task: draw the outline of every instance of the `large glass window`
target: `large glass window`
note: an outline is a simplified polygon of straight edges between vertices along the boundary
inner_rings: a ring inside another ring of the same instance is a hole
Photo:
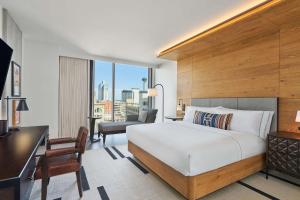
[[[93,108],[94,112],[94,116],[101,117],[100,121],[125,121],[129,115],[138,115],[139,110],[149,108],[149,102],[147,92],[148,86],[151,82],[149,74],[149,68],[145,67],[126,64],[113,63],[100,61],[95,61],[94,78],[94,104]]]
[[[94,115],[95,117],[99,117],[101,119],[98,121],[111,121],[113,112],[112,113],[113,107],[112,97],[113,79],[113,64],[109,62],[97,61],[95,61],[94,68],[94,105],[93,107],[94,111]]]
[[[147,109],[148,105],[148,98],[147,94],[148,84],[148,68],[135,66],[124,64],[115,64],[115,87],[114,118],[115,121],[125,121],[128,115],[138,115],[140,109]]]

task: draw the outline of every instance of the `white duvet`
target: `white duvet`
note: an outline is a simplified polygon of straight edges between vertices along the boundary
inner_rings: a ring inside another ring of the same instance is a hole
[[[186,176],[192,176],[216,169],[234,162],[260,154],[265,152],[265,141],[261,138],[252,134],[243,133],[232,131],[224,130],[198,125],[186,122],[169,122],[167,123],[144,124],[128,126],[127,129],[128,140],[135,144],[179,172]]]

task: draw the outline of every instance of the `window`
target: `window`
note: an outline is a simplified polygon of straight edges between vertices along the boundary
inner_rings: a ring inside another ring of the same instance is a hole
[[[148,98],[147,94],[148,84],[148,69],[144,67],[140,67],[124,64],[115,64],[115,87],[114,118],[115,121],[125,121],[128,114],[129,115],[138,115],[140,109],[148,109]]]
[[[93,113],[95,117],[100,117],[100,121],[111,121],[112,119],[112,110],[113,106],[112,101],[112,96],[113,76],[112,74],[113,64],[109,62],[97,61],[95,61],[94,68],[94,103],[93,107],[94,113]]]
[[[151,69],[142,66],[138,66],[126,64],[114,63],[99,61],[95,61],[94,66],[94,103],[93,108],[94,112],[94,116],[100,117],[100,121],[126,121],[128,115],[138,115],[140,109],[148,109],[150,104],[147,94],[148,85],[151,84]]]

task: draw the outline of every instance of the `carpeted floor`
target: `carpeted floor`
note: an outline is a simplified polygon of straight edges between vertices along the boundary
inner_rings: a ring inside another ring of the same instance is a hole
[[[119,146],[103,148],[94,150],[89,150],[84,154],[83,159],[82,177],[84,193],[82,199],[91,200],[95,200],[99,199],[106,200],[110,199],[113,200],[180,200],[184,198],[158,177],[141,165],[138,161],[134,160],[132,156],[127,150],[127,145],[119,145]],[[300,200],[300,187],[283,181],[273,177],[266,180],[263,173],[258,173],[241,181],[226,187],[203,198],[205,200],[262,200],[267,199],[296,200]],[[53,199],[72,200],[80,199],[79,196],[76,183],[76,178],[75,173],[51,178],[48,188],[48,199],[53,200]],[[40,199],[40,192],[41,181],[36,181],[33,188],[30,199],[35,200]]]

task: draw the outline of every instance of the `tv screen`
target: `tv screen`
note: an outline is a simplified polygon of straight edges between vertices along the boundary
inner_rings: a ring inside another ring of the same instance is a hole
[[[1,99],[5,84],[7,75],[9,68],[12,54],[13,50],[1,39],[0,40],[0,101]]]

